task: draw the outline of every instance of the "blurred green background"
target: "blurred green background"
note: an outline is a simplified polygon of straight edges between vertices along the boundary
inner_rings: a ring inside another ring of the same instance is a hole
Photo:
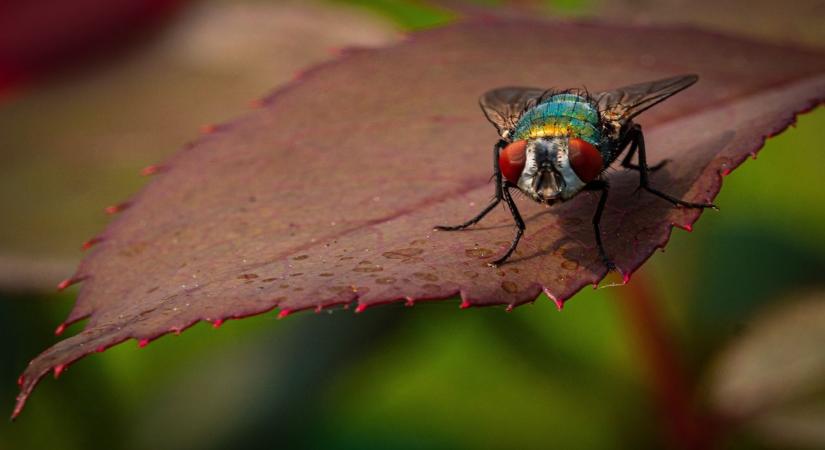
[[[672,443],[655,386],[655,373],[639,335],[637,319],[626,305],[630,287],[611,287],[579,292],[560,312],[545,298],[507,314],[502,308],[459,310],[457,302],[377,308],[357,316],[345,311],[316,315],[304,313],[276,323],[273,313],[228,323],[217,330],[201,323],[179,337],[167,336],[141,350],[129,342],[74,364],[58,382],[46,377],[17,423],[0,422],[0,449],[377,448],[409,449],[550,448],[659,448]],[[0,245],[0,338],[0,403],[10,412],[17,390],[15,381],[29,359],[58,340],[51,332],[69,313],[76,290],[52,295],[50,287],[69,274],[79,257],[78,244],[106,225],[102,207],[126,197],[147,180],[135,176],[139,168],[162,159],[196,134],[197,126],[243,113],[244,102],[289,79],[294,71],[329,57],[330,47],[385,44],[398,38],[399,32],[448,23],[454,15],[419,1],[338,1],[318,2],[205,2],[190,4],[150,42],[92,70],[38,83],[0,104],[0,132],[5,137],[1,205],[7,212]],[[825,109],[800,116],[797,126],[768,141],[756,161],[749,161],[727,178],[717,202],[722,212],[704,214],[691,234],[676,229],[666,252],[656,254],[632,280],[648,289],[674,360],[683,365],[691,403],[700,414],[726,417],[722,441],[729,448],[824,448],[825,440],[825,355],[806,350],[823,346],[825,291],[825,187],[818,182],[825,164]],[[745,26],[741,17],[684,19],[713,29],[728,28],[762,38],[815,46],[824,44],[804,10],[793,16],[764,17],[764,27]],[[540,14],[621,19],[652,6],[644,2],[565,1],[512,3]],[[163,111],[178,121],[153,114],[161,100],[209,97],[196,114],[167,100]],[[274,63],[258,63],[260,54],[242,50],[266,43],[285,56]],[[226,59],[193,50],[192,45],[231,52]],[[770,15],[770,4],[756,1],[750,15]],[[273,30],[266,18],[292,24],[284,31]],[[236,40],[210,37],[210,31],[234,33]],[[789,31],[775,22],[802,24]]]

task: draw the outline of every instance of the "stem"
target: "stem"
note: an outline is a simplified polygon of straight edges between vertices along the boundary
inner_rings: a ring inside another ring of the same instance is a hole
[[[696,383],[687,371],[681,358],[682,353],[667,328],[657,307],[660,303],[655,297],[654,290],[644,276],[637,273],[632,282],[623,288],[615,290],[620,295],[620,304],[623,316],[628,323],[637,345],[638,351],[647,367],[648,376],[652,385],[658,406],[667,429],[670,447],[676,449],[704,449],[716,447],[716,434],[709,419],[700,415],[696,410],[691,398]]]

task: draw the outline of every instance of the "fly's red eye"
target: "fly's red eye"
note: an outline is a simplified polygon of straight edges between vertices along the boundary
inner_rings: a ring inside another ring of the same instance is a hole
[[[571,138],[568,140],[569,158],[570,164],[577,176],[585,183],[592,181],[600,174],[603,169],[603,160],[601,155],[597,149],[591,144],[579,138]]]
[[[516,183],[520,177],[521,173],[524,168],[526,159],[525,154],[527,143],[524,139],[509,144],[499,153],[499,167],[504,177],[511,182]]]

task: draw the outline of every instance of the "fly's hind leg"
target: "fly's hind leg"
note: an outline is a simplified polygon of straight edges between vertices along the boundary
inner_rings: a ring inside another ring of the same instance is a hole
[[[651,170],[647,165],[644,138],[640,125],[636,124],[630,131],[630,137],[632,148],[638,148],[638,153],[640,180],[640,187],[653,194],[670,202],[676,206],[695,208],[709,208],[718,209],[713,203],[697,203],[684,201],[661,191],[649,185],[649,174]]]
[[[434,227],[435,230],[446,231],[450,231],[461,230],[471,226],[478,222],[490,212],[494,207],[500,203],[503,198],[503,181],[501,172],[499,166],[499,154],[501,150],[507,143],[503,140],[499,140],[495,145],[493,150],[495,185],[495,195],[492,201],[477,215],[463,223],[452,226],[439,225]]]

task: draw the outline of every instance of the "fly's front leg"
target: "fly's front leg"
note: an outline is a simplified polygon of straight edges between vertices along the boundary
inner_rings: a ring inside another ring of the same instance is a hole
[[[460,230],[473,225],[478,222],[490,212],[503,198],[503,180],[499,165],[499,154],[502,148],[506,146],[507,142],[503,140],[499,140],[494,146],[493,152],[495,184],[495,197],[481,212],[474,217],[461,224],[452,226],[447,226],[439,225],[434,227],[435,230],[448,231]]]
[[[640,171],[641,169],[640,165],[633,164],[632,161],[633,156],[636,154],[638,146],[638,141],[632,138],[629,144],[630,148],[628,152],[623,159],[621,163],[621,166],[628,169]],[[648,171],[652,173],[660,169],[670,162],[670,159],[666,159],[648,168]]]
[[[616,267],[612,260],[608,257],[604,248],[601,236],[600,223],[608,195],[609,186],[607,182],[603,180],[594,180],[585,186],[585,190],[596,191],[600,191],[601,195],[594,215],[592,221],[594,229],[596,242],[599,250],[600,256],[607,267],[609,271],[615,270]]]
[[[508,249],[502,257],[488,264],[490,267],[497,267],[504,263],[510,256],[518,245],[520,238],[521,238],[526,227],[524,222],[510,194],[508,186],[500,184],[503,197],[509,209],[517,227],[516,235],[514,237]]]
[[[677,206],[696,208],[711,208],[718,209],[713,203],[699,203],[689,202],[679,199],[650,186],[648,177],[650,170],[647,165],[644,138],[640,125],[636,124],[630,132],[632,134],[630,138],[633,142],[633,146],[638,148],[639,169],[640,177],[640,187],[655,195],[668,201]]]

